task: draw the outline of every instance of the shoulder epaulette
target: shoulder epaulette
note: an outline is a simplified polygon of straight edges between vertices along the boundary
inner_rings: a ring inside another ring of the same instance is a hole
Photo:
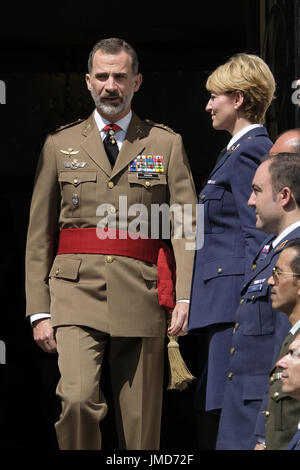
[[[156,127],[158,127],[174,134],[176,134],[176,133],[173,129],[169,127],[164,125],[164,124],[157,123],[149,119],[145,119],[145,122],[149,125]]]
[[[60,132],[60,131],[76,125],[85,120],[86,119],[79,118],[79,119],[73,122],[63,125],[56,129],[53,133]]]

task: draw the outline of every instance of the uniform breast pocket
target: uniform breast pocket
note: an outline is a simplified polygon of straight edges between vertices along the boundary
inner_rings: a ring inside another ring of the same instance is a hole
[[[224,223],[222,211],[223,209],[223,202],[225,190],[223,187],[214,185],[207,185],[202,191],[199,196],[199,203],[204,205],[204,233],[207,234],[216,233],[220,233],[224,232]]]
[[[59,173],[59,180],[62,198],[61,207],[61,212],[64,217],[81,217],[96,216],[96,193],[97,171],[90,171],[78,172],[69,171]]]
[[[244,297],[244,303],[242,307],[246,316],[245,320],[242,321],[243,335],[266,335],[274,333],[274,325],[275,319],[268,293],[269,286],[266,283],[261,286],[261,291],[248,291]]]
[[[140,202],[148,207],[151,204],[160,204],[166,201],[167,178],[165,174],[156,174],[159,176],[150,178],[143,177],[139,177],[137,172],[132,173],[128,173],[128,181],[130,188],[136,192],[136,196],[138,200],[134,202]],[[130,193],[130,199],[132,196]]]

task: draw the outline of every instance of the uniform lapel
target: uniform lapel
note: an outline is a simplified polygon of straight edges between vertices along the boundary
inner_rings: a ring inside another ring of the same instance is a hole
[[[245,140],[247,139],[251,139],[256,136],[259,135],[268,135],[265,128],[263,127],[256,127],[245,134],[232,145],[230,149],[226,151],[222,157],[217,163],[210,175],[209,179],[211,179],[211,177],[225,162],[228,158],[235,150],[239,148],[240,144]]]
[[[86,126],[83,128],[82,135],[86,136],[81,145],[81,146],[88,154],[93,161],[105,172],[107,176],[110,176],[112,171],[110,163],[106,154],[99,130],[95,122],[93,115],[88,118]]]
[[[209,177],[210,180],[211,178],[211,176],[224,164],[227,159],[231,154],[233,152],[226,150],[224,154],[222,156],[217,162],[216,165],[212,171]]]
[[[266,257],[265,260],[260,262],[256,264],[257,261],[265,245],[270,245],[272,242],[276,237],[273,235],[269,236],[271,237],[266,238],[264,242],[261,246],[257,256],[254,263],[255,265],[255,269],[249,273],[248,274],[245,278],[244,287],[248,285],[256,276],[270,264],[274,255],[274,251],[271,246],[270,250],[271,250]]]
[[[149,127],[142,121],[133,113],[132,119],[128,128],[126,136],[114,166],[111,173],[111,179],[120,172],[145,149],[145,142],[143,142],[143,138],[149,134]]]

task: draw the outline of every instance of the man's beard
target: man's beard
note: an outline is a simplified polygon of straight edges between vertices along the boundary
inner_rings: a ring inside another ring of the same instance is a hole
[[[100,97],[95,91],[91,84],[90,91],[91,95],[94,101],[96,108],[100,110],[103,114],[108,116],[113,117],[123,112],[130,104],[134,93],[132,91],[129,95],[121,97],[118,93],[112,93],[105,97],[111,97],[118,96],[121,101],[114,103],[106,104],[102,101],[103,97]]]

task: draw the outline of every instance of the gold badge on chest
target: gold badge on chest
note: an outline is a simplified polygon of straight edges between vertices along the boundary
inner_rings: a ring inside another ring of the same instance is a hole
[[[63,163],[65,168],[69,168],[73,170],[75,170],[79,168],[84,168],[87,164],[87,162],[79,161],[78,159],[74,158],[70,161],[68,161]],[[77,150],[73,150],[73,148],[69,148],[66,150],[59,149],[61,150],[59,151],[70,158],[76,155],[81,151]]]

